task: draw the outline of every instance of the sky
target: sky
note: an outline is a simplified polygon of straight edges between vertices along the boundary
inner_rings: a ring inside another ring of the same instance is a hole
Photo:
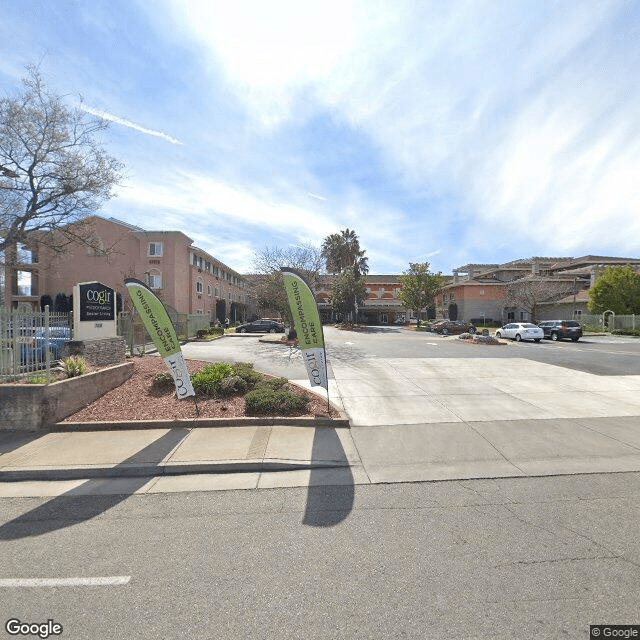
[[[470,0],[362,0],[268,0],[32,0],[28,3],[0,1],[0,95],[16,94],[29,64],[37,64],[50,90],[112,123],[102,139],[106,149],[125,164],[125,178],[100,213],[152,230],[181,230],[197,245],[240,273],[252,272],[254,251],[310,243],[319,246],[328,234],[354,228],[374,274],[402,273],[413,262],[430,262],[431,270],[445,273],[469,263],[501,263],[520,258],[596,255],[640,257],[640,4],[632,1]]]

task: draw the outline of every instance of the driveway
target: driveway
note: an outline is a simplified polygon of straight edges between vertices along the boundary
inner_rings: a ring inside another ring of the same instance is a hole
[[[640,375],[602,376],[531,359],[546,351],[536,344],[495,347],[467,345],[458,339],[405,332],[390,327],[362,335],[325,328],[330,375],[330,398],[342,407],[352,423],[351,435],[366,474],[372,482],[389,482],[623,471],[640,471]],[[303,386],[309,386],[299,353],[277,345],[263,345],[253,338],[219,340],[222,348],[249,360],[253,348],[255,368],[287,377]],[[208,343],[188,345],[184,352],[187,357],[204,357]],[[594,358],[592,353],[582,352],[580,358]]]

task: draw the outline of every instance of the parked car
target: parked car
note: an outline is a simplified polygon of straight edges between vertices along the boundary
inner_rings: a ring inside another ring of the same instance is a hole
[[[527,340],[532,340],[539,343],[544,336],[543,329],[532,323],[510,323],[503,326],[496,331],[496,338],[509,338],[516,341]]]
[[[20,349],[21,361],[23,364],[42,363],[46,362],[46,354],[48,349],[50,360],[54,362],[60,359],[64,345],[70,340],[71,334],[69,327],[49,327],[48,330],[44,328],[40,328],[36,329],[34,335],[25,342],[20,344]]]
[[[549,338],[554,341],[567,338],[575,342],[577,342],[583,334],[582,327],[577,321],[567,320],[547,320],[539,323],[538,326],[543,330],[545,338]]]
[[[470,323],[461,321],[443,320],[431,325],[431,330],[443,335],[469,333],[474,334],[476,331],[476,327]]]
[[[236,327],[236,332],[241,333],[251,332],[264,333],[284,333],[284,325],[272,320],[261,319],[253,322],[242,324]]]

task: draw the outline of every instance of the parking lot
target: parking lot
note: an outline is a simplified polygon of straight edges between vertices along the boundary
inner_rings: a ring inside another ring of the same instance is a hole
[[[442,336],[438,334],[418,332],[396,327],[368,327],[363,331],[344,331],[325,325],[324,332],[330,370],[332,362],[348,362],[358,358],[524,358],[573,370],[607,376],[640,374],[640,339],[609,336],[586,336],[578,342],[564,341],[552,342],[546,339],[539,343],[504,340],[501,346],[473,344],[461,340],[456,336]],[[184,357],[214,361],[250,361],[261,371],[294,379],[305,378],[305,372],[298,350],[282,345],[260,342],[260,336],[248,334],[204,343],[190,343],[183,346]]]

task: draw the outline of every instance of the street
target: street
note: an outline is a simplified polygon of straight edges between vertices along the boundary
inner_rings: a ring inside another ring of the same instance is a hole
[[[30,623],[52,620],[63,625],[63,638],[292,638],[480,638],[488,640],[588,638],[589,623],[637,623],[640,582],[637,525],[639,515],[640,473],[361,486],[355,488],[329,487],[251,491],[228,491],[132,496],[113,505],[114,496],[43,499],[6,499],[2,501],[2,622],[14,618]],[[24,578],[58,579],[49,585],[25,586]],[[48,533],[47,519],[59,519],[56,532]]]

